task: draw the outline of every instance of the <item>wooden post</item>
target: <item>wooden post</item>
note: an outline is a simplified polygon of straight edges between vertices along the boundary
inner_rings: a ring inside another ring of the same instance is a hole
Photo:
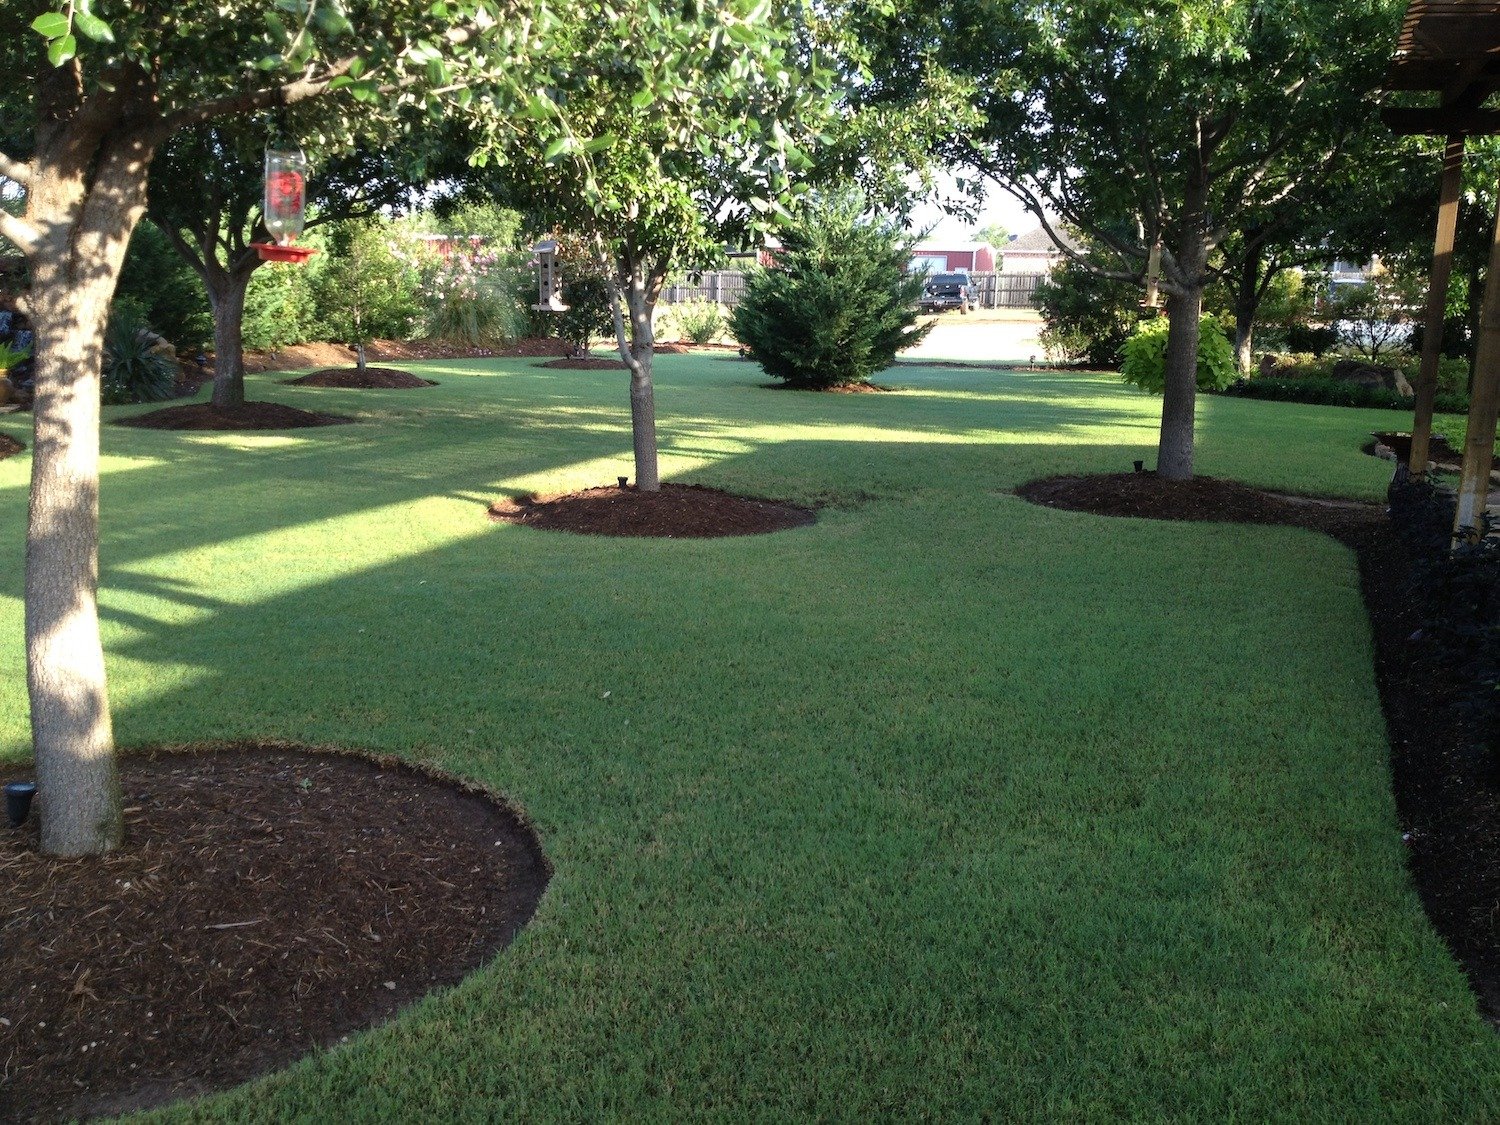
[[[1474,539],[1481,527],[1489,491],[1497,418],[1500,407],[1500,208],[1498,206],[1481,313],[1474,374],[1454,528],[1454,545]]]
[[[1426,311],[1421,361],[1415,393],[1415,405],[1408,469],[1413,476],[1422,477],[1427,470],[1431,427],[1446,308],[1447,289],[1451,270],[1465,138],[1460,133],[1448,137],[1444,153],[1436,238]]]

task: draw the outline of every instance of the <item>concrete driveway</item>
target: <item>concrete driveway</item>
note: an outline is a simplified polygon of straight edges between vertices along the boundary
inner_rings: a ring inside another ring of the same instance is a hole
[[[1044,324],[1039,315],[1029,310],[978,310],[965,315],[954,311],[922,318],[934,323],[933,331],[918,345],[899,354],[898,360],[910,358],[1027,362],[1034,356],[1039,360],[1045,356],[1038,335]]]

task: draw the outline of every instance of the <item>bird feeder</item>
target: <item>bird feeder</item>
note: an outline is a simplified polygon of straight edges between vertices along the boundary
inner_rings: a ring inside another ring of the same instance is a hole
[[[533,247],[536,258],[538,289],[538,302],[531,307],[536,311],[560,313],[568,310],[570,306],[564,303],[561,296],[562,281],[558,259],[558,242],[549,238]]]
[[[1161,242],[1158,238],[1151,247],[1148,259],[1145,296],[1141,303],[1142,307],[1152,309],[1160,308],[1161,303],[1159,293]]]
[[[268,148],[265,155],[263,222],[273,241],[269,243],[252,243],[262,260],[303,264],[317,250],[291,245],[303,231],[305,215],[306,158],[302,150],[280,150]]]

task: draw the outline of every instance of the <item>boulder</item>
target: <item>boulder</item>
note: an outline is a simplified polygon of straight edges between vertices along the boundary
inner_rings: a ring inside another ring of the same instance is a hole
[[[1414,392],[1403,373],[1395,368],[1356,359],[1343,359],[1336,362],[1330,370],[1330,377],[1336,380],[1350,382],[1363,387],[1383,389],[1393,391],[1404,397],[1412,397]]]

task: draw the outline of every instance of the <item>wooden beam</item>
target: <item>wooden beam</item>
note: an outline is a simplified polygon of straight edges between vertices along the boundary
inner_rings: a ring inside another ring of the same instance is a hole
[[[1482,305],[1474,374],[1454,528],[1453,546],[1476,540],[1483,527],[1491,478],[1497,418],[1500,413],[1500,207],[1496,207],[1496,220]]]
[[[1459,134],[1472,136],[1500,134],[1500,109],[1467,109],[1386,107],[1381,110],[1381,119],[1396,135],[1427,135],[1448,136]]]
[[[1408,469],[1413,476],[1425,476],[1428,460],[1431,427],[1456,226],[1465,140],[1461,134],[1448,137],[1443,160],[1437,227],[1424,326],[1422,356],[1415,393],[1416,397]]]

